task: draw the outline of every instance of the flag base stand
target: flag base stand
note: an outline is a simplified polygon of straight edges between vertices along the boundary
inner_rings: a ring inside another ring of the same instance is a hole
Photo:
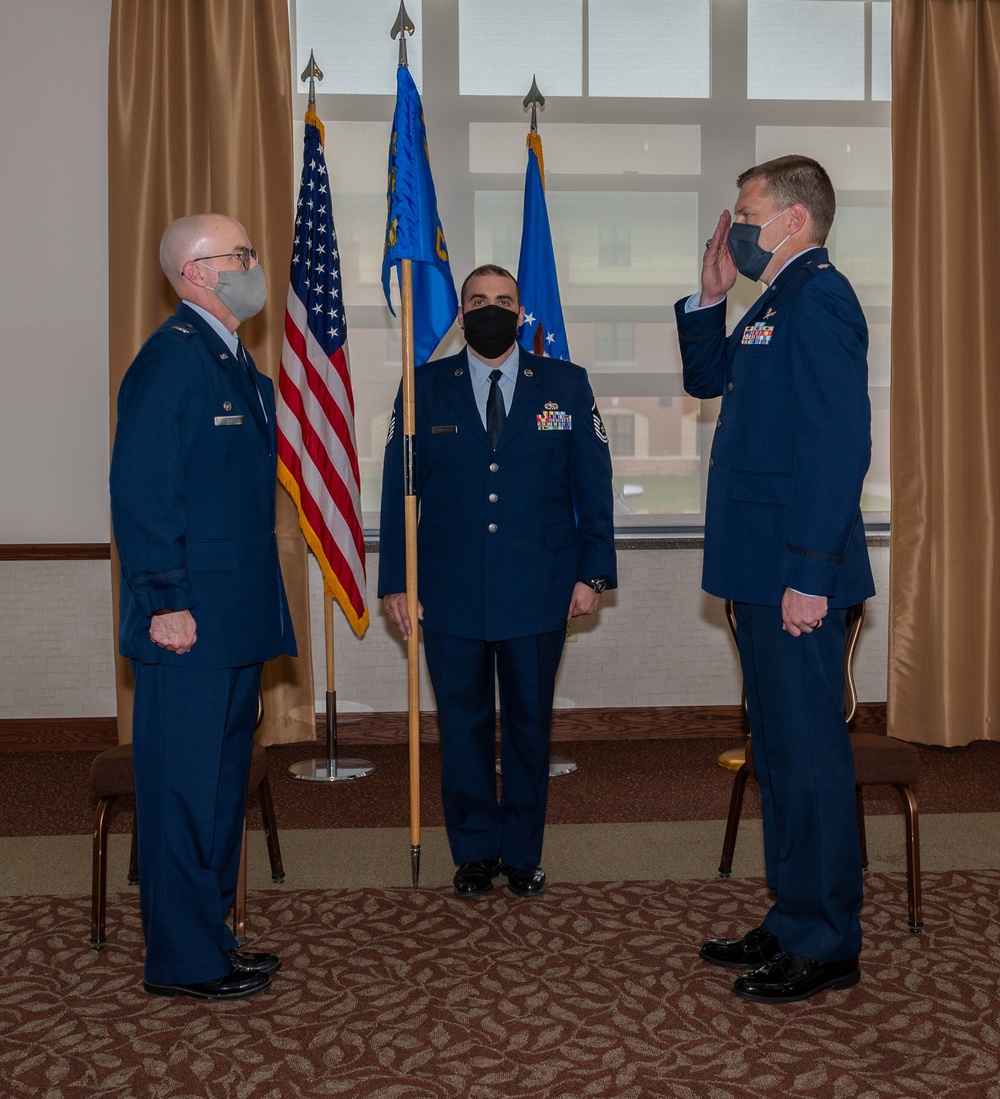
[[[566,757],[556,756],[552,756],[550,760],[549,774],[550,778],[559,776],[569,774],[577,770],[577,766],[576,762]]]
[[[569,774],[577,770],[577,766],[576,762],[566,757],[556,756],[550,757],[549,772],[549,779]],[[495,764],[495,768],[498,775],[502,774],[501,761],[498,757]]]
[[[295,779],[332,783],[366,777],[375,772],[375,765],[368,760],[351,758],[337,758],[337,730],[336,691],[327,691],[326,696],[326,714],[327,758],[300,761],[289,766],[289,775]]]
[[[290,766],[289,773],[293,778],[315,781],[336,782],[366,777],[375,771],[375,765],[366,760],[350,758],[342,759],[318,759],[302,761]]]

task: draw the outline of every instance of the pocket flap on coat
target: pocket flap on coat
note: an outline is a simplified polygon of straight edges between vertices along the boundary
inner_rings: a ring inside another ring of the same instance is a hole
[[[791,499],[792,479],[790,475],[777,473],[754,473],[745,472],[732,474],[731,499],[772,504],[787,504]]]
[[[576,544],[578,538],[576,525],[571,522],[566,522],[547,527],[544,532],[544,544],[547,549],[560,549],[570,547]]]
[[[217,539],[219,540],[187,541],[188,567],[190,571],[200,572],[229,571],[235,570],[237,565],[236,542],[231,539]]]

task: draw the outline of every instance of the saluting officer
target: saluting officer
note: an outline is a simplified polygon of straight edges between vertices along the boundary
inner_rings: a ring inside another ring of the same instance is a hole
[[[739,175],[735,219],[724,211],[704,254],[700,294],[676,303],[676,316],[687,392],[698,398],[722,397],[708,477],[703,586],[711,594],[734,601],[755,768],[761,790],[767,881],[775,901],[760,925],[738,939],[713,939],[701,946],[701,957],[714,964],[751,971],[735,980],[734,993],[746,999],[768,1002],[798,1001],[826,989],[844,989],[860,981],[862,879],[852,751],[841,706],[847,609],[875,593],[859,503],[871,449],[867,364],[868,332],[861,306],[847,279],[833,267],[824,244],[835,214],[835,193],[825,170],[813,159],[792,155],[758,165]],[[726,295],[739,272],[767,288],[727,338]]]

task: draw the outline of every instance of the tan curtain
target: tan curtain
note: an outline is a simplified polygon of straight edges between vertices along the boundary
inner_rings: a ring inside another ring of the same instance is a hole
[[[888,706],[889,733],[903,739],[947,746],[1000,737],[1000,345],[997,320],[1000,300],[1000,4],[992,0],[892,0],[893,293],[892,310],[892,504]]]
[[[260,370],[277,380],[291,249],[294,199],[290,56],[287,0],[114,0],[111,21],[109,75],[109,287],[111,432],[115,426],[115,403],[121,378],[144,339],[176,308],[176,300],[157,263],[159,239],[166,225],[178,216],[207,211],[226,213],[243,223],[260,253],[270,292],[265,312],[239,329]],[[293,503],[283,491],[278,492],[278,542],[301,657],[283,658],[265,666],[265,722],[257,736],[264,743],[315,739],[306,553]],[[119,659],[116,673],[120,740],[131,740],[132,683],[128,662]],[[117,627],[118,560],[112,562]]]

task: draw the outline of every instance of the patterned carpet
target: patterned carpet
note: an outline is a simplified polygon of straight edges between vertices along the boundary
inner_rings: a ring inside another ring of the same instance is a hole
[[[498,891],[476,902],[459,903],[445,890],[368,890],[254,894],[255,947],[278,950],[285,962],[270,991],[245,1002],[212,1005],[147,997],[135,981],[143,953],[136,900],[127,896],[106,951],[81,950],[79,929],[87,920],[86,899],[18,898],[0,902],[0,1068],[4,1098],[77,1099],[99,1095],[128,1099],[302,1099],[335,1095],[379,1099],[492,1099],[503,1096],[716,1099],[876,1099],[998,1099],[999,945],[995,916],[1000,872],[926,874],[926,933],[917,937],[899,929],[900,876],[871,875],[866,885],[864,979],[856,988],[781,1007],[747,1004],[729,992],[734,974],[699,962],[694,946],[709,934],[741,931],[758,920],[764,900],[759,881],[555,885],[543,899],[525,902]]]
[[[629,837],[660,827],[709,829],[711,849],[698,859],[708,880],[681,880],[674,861],[653,881],[596,881],[587,874],[555,876],[544,899],[521,901],[500,889],[474,902],[459,902],[444,885],[404,888],[302,886],[304,866],[279,890],[251,889],[249,949],[276,950],[285,962],[270,991],[245,1002],[213,1004],[148,997],[141,988],[142,942],[136,893],[111,886],[108,948],[98,954],[85,946],[90,907],[85,884],[56,896],[0,896],[0,1099],[322,1099],[493,1099],[522,1095],[537,1099],[806,1099],[1000,1099],[1000,931],[996,922],[1000,869],[941,870],[966,864],[935,852],[934,819],[958,824],[960,851],[995,850],[1000,746],[990,742],[952,751],[921,749],[920,805],[928,825],[923,886],[925,932],[915,937],[903,929],[905,877],[896,872],[867,874],[861,985],[784,1008],[749,1004],[731,995],[734,974],[699,962],[696,946],[711,935],[740,933],[758,922],[766,902],[760,878],[712,878],[732,781],[714,760],[732,741],[694,739],[558,744],[580,769],[551,783],[549,821],[564,828],[600,830],[583,846],[583,866],[627,866]],[[269,769],[280,831],[295,851],[293,836],[327,836],[327,829],[383,831],[407,823],[407,753],[398,745],[351,751],[377,762],[375,777],[333,788],[289,779],[288,764],[317,754],[318,745],[270,748]],[[73,866],[87,866],[92,809],[86,793],[91,752],[7,753],[0,769],[0,835],[45,855],[70,844]],[[428,832],[440,822],[437,749],[425,744],[422,753],[422,820]],[[867,816],[889,827],[897,856],[899,806],[893,790],[866,794]],[[616,851],[593,856],[596,840],[617,828],[623,838]],[[759,800],[751,784],[743,817],[759,816]],[[127,798],[114,828],[132,827]],[[744,874],[752,828],[739,849]],[[620,868],[617,877],[653,877]]]

